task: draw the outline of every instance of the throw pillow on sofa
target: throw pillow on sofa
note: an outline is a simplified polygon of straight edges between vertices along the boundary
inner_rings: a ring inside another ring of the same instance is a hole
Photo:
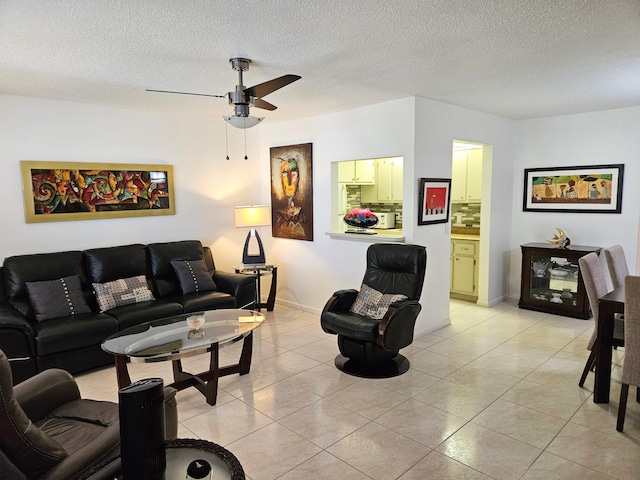
[[[146,278],[143,274],[138,276],[121,279],[105,283],[92,283],[95,295],[101,313],[119,306],[148,301],[156,300],[148,286]]]
[[[79,276],[76,275],[49,281],[26,282],[26,288],[36,321],[42,321],[55,318],[91,312],[90,308],[84,299]]]
[[[183,294],[187,294],[199,292],[214,291],[217,287],[208,269],[204,260],[200,259],[201,260],[170,261],[179,281]]]
[[[407,299],[407,296],[400,294],[384,294],[363,283],[359,292],[350,310],[351,312],[371,318],[376,319],[382,319],[387,311],[390,305],[395,302]]]

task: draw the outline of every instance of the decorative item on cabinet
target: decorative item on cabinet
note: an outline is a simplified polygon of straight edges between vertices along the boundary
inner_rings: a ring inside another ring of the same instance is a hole
[[[551,244],[556,245],[560,248],[565,248],[570,245],[571,242],[569,237],[567,237],[562,229],[556,228],[558,234],[554,234],[551,240],[547,240]]]
[[[520,308],[584,319],[589,319],[591,315],[588,299],[578,264],[578,259],[590,252],[600,253],[601,248],[597,247],[573,245],[562,248],[557,245],[551,245],[543,243],[530,243],[521,246],[522,258],[521,290],[519,304]]]

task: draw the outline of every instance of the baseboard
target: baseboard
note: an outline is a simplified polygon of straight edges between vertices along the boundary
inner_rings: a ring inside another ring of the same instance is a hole
[[[313,313],[319,315],[322,313],[322,309],[300,304],[296,302],[287,301],[287,300],[276,299],[276,305],[280,304],[281,305],[301,310],[306,312]]]
[[[482,301],[478,301],[477,303],[480,307],[481,306],[489,308],[501,303],[511,298],[511,297],[507,295],[504,295],[493,299],[486,302]]]

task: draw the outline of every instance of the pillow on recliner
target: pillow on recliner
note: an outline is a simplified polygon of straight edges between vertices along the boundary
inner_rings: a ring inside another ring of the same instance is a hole
[[[17,402],[13,394],[13,384],[10,365],[5,354],[0,349],[0,432],[0,448],[17,467],[30,478],[38,477],[50,469],[68,455],[58,442],[44,433],[31,422]]]
[[[75,275],[50,281],[26,282],[26,287],[36,321],[42,321],[55,318],[91,312],[91,310],[84,298],[81,288],[79,275]]]
[[[350,312],[378,320],[383,318],[391,304],[395,302],[407,299],[408,297],[402,294],[384,294],[363,283],[359,292],[354,302],[351,307]]]
[[[204,260],[199,260],[190,260],[180,261],[174,260],[170,262],[175,272],[182,290],[183,294],[187,294],[199,292],[214,291],[217,287],[208,269]]]
[[[101,313],[116,307],[141,302],[155,300],[153,294],[149,288],[146,279],[145,275],[138,275],[138,276],[116,280],[111,282],[103,283],[93,283],[96,300],[99,306]]]

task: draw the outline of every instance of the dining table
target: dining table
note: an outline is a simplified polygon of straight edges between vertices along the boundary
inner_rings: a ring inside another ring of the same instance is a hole
[[[594,345],[596,352],[595,378],[593,399],[594,403],[609,403],[611,376],[612,350],[614,345],[614,323],[616,314],[624,314],[625,294],[625,290],[624,285],[617,288],[600,298],[598,304],[598,329],[596,341]]]

